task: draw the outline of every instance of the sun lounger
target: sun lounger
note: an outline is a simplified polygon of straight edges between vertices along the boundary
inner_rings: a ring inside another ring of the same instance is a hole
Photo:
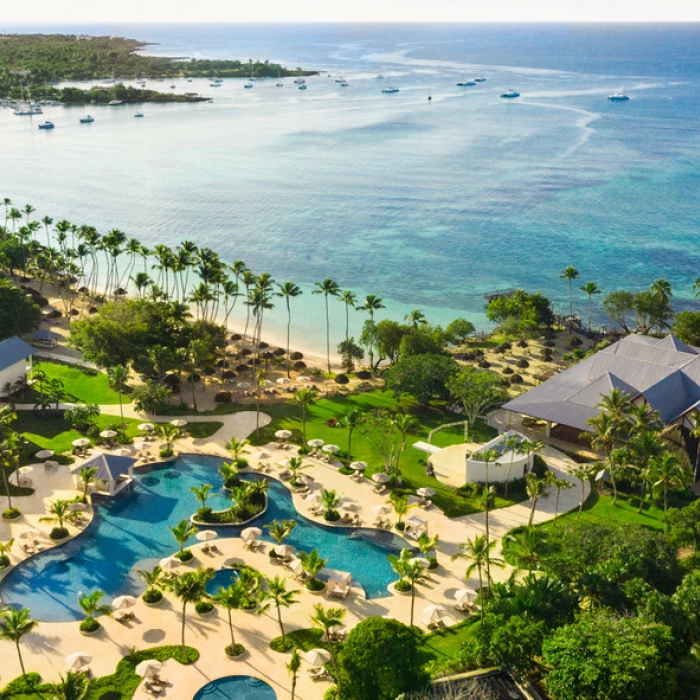
[[[287,480],[292,477],[291,476],[291,471],[285,468],[286,469],[284,469],[278,473],[278,477],[283,480]]]
[[[321,667],[322,668],[311,668],[307,671],[312,680],[325,680],[330,678],[330,674],[325,668]]]
[[[118,610],[114,612],[113,616],[116,621],[122,623],[126,622],[134,617],[134,613],[130,611]]]
[[[33,544],[27,543],[25,543],[21,545],[21,549],[25,552],[24,553],[29,555],[32,554],[36,554],[38,550],[37,549]]]
[[[386,486],[382,484],[378,484],[374,487],[373,491],[378,494],[383,494],[386,490]]]

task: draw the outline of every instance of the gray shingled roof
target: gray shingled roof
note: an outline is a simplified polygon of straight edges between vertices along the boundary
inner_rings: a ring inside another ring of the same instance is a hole
[[[138,461],[133,458],[104,453],[101,453],[83,463],[81,468],[92,468],[96,467],[98,470],[95,475],[95,479],[107,481],[115,480],[124,473]]]
[[[18,337],[14,336],[0,342],[0,371],[8,368],[34,354],[34,349]]]
[[[668,423],[683,415],[700,401],[700,358],[698,348],[691,347],[671,335],[660,340],[646,336],[630,335],[505,404],[505,409],[583,430],[588,430],[587,420],[599,412],[595,408],[601,397],[615,387],[634,398],[642,395],[652,408],[658,411],[663,421]]]

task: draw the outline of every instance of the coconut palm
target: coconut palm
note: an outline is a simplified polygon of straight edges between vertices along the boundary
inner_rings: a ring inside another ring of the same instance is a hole
[[[320,294],[324,295],[326,319],[327,361],[327,369],[329,374],[331,373],[330,356],[330,331],[329,308],[328,302],[329,296],[337,297],[340,292],[340,288],[337,282],[336,282],[330,278],[326,278],[321,282],[316,282],[315,285],[316,289],[312,290],[312,294]]]
[[[570,470],[571,475],[578,479],[581,487],[581,494],[578,512],[577,516],[577,520],[580,519],[585,499],[585,483],[592,480],[596,473],[596,469],[595,465],[585,464],[579,464]]]
[[[287,365],[287,376],[291,377],[290,341],[291,317],[291,310],[290,303],[291,299],[301,295],[302,291],[298,285],[292,282],[288,281],[278,285],[278,296],[284,298],[287,311],[287,341],[286,345]]]
[[[401,530],[402,521],[403,517],[408,513],[408,511],[415,507],[416,504],[409,504],[409,497],[405,495],[399,495],[396,493],[392,493],[390,497],[389,506],[390,504],[398,518],[397,524],[397,528]]]
[[[562,272],[559,276],[560,279],[563,279],[568,281],[570,296],[570,318],[574,317],[573,316],[573,281],[579,277],[579,272],[574,266],[568,265]]]
[[[619,438],[620,428],[620,423],[613,418],[611,413],[603,412],[588,419],[586,423],[593,428],[593,436],[591,440],[591,444],[594,449],[599,449],[603,451],[607,458],[611,482],[613,489],[613,506],[617,505],[617,489],[615,469],[615,462],[612,455],[615,444]]]
[[[602,395],[599,402],[594,406],[600,411],[609,415],[611,419],[615,422],[615,429],[619,433],[628,427],[629,420],[629,416],[632,410],[632,403],[629,395],[619,389],[614,388],[606,395]]]
[[[593,296],[598,295],[602,293],[599,287],[595,282],[589,281],[584,285],[580,287],[580,290],[584,292],[588,296],[589,302],[589,322],[588,327],[592,332],[592,312]]]
[[[300,656],[297,648],[293,648],[290,661],[287,665],[287,668],[290,673],[292,678],[291,683],[291,696],[290,700],[295,700],[295,696],[298,674],[301,664]]]
[[[341,424],[348,430],[348,442],[346,463],[346,467],[349,467],[349,465],[352,460],[351,454],[353,431],[360,425],[362,417],[362,413],[358,408],[354,408],[340,420]],[[700,455],[700,449],[698,451]]]
[[[222,608],[226,610],[227,614],[231,640],[231,650],[235,650],[236,644],[232,615],[233,611],[239,609],[244,601],[244,596],[245,592],[243,586],[238,581],[225,588],[220,586],[217,593],[211,596],[211,600]]]
[[[334,490],[324,489],[321,492],[321,503],[324,509],[324,513],[327,518],[336,510],[342,497]]]
[[[484,462],[485,476],[484,490],[487,496],[484,502],[485,528],[485,535],[488,542],[490,542],[490,506],[491,504],[489,478],[489,465],[492,461],[495,463],[499,456],[499,452],[495,449],[490,449],[477,452],[473,458]],[[486,554],[486,562],[487,576],[489,580],[491,579],[490,568],[489,548]]]
[[[694,411],[690,417],[693,427],[690,431],[689,435],[697,441],[696,446],[696,453],[694,471],[694,481],[700,481],[700,412]]]
[[[633,435],[628,444],[632,462],[638,471],[638,476],[641,487],[641,494],[639,507],[637,512],[641,513],[643,511],[647,489],[647,485],[651,480],[651,472],[652,460],[660,458],[665,448],[665,444],[657,433],[651,430],[647,430]]]
[[[121,430],[123,431],[125,426],[123,408],[123,392],[126,390],[129,377],[129,371],[127,367],[122,365],[118,365],[107,368],[107,372],[110,384],[116,390],[118,394],[121,418]]]
[[[435,555],[436,549],[439,542],[439,535],[430,536],[427,532],[423,532],[418,536],[417,544],[420,552],[426,556]]]
[[[196,534],[197,528],[193,525],[192,525],[188,519],[182,519],[176,526],[168,528],[177,542],[179,547],[179,553],[182,554],[184,550],[184,545],[186,541]]]
[[[532,527],[537,504],[540,498],[546,498],[548,495],[545,489],[547,482],[546,478],[540,479],[533,473],[526,474],[526,492],[531,502],[531,509],[528,523],[528,527]]]
[[[409,323],[412,327],[414,331],[418,329],[421,325],[426,325],[427,321],[425,315],[418,309],[412,309],[404,318],[405,321]]]
[[[63,499],[58,499],[55,501],[50,503],[48,511],[50,515],[39,519],[40,522],[55,523],[56,527],[60,529],[65,529],[65,523],[74,521],[78,516],[78,514],[70,509],[70,502]]]
[[[327,564],[330,559],[321,557],[317,549],[314,549],[310,552],[306,552],[300,551],[297,556],[301,563],[303,569],[310,577],[309,583],[313,582],[318,583],[317,576],[320,572]]]
[[[511,531],[507,533],[504,539],[504,543],[509,549],[510,557],[514,560],[516,569],[520,571],[527,571],[529,575],[538,567],[543,555],[547,553],[548,549],[547,536],[545,532],[534,528],[527,528],[519,531]]]
[[[523,441],[516,435],[514,434],[506,438],[504,447],[506,451],[510,451],[510,459],[507,471],[504,492],[504,497],[507,498],[510,478],[515,454],[524,454],[523,445]]]
[[[486,535],[478,535],[473,538],[469,539],[464,543],[458,545],[460,552],[451,558],[453,561],[457,559],[466,559],[469,563],[465,572],[466,578],[469,578],[476,568],[479,581],[481,604],[481,609],[480,611],[482,623],[484,615],[484,597],[483,574],[484,568],[488,562],[498,567],[503,567],[504,563],[502,560],[492,557],[490,553],[497,543],[494,541],[489,541]],[[490,583],[490,576],[488,580]]]
[[[242,440],[234,436],[229,441],[224,443],[224,447],[232,454],[235,464],[240,460],[242,455],[248,453],[248,446],[250,445],[250,441],[246,439]]]
[[[65,676],[61,676],[61,683],[51,685],[52,700],[85,700],[89,686],[89,681],[85,673],[68,671]]]
[[[282,608],[288,608],[300,601],[295,599],[299,592],[298,590],[288,590],[286,586],[286,580],[276,576],[273,579],[266,578],[267,584],[267,589],[262,591],[260,595],[261,605],[256,614],[263,614],[272,606],[276,608],[277,617],[280,628],[282,639],[285,639],[285,632],[282,620],[281,612]]]
[[[95,480],[95,477],[99,467],[81,467],[79,470],[79,478],[83,485],[82,502],[87,503],[87,497],[90,486]]]
[[[335,627],[342,625],[342,621],[345,616],[346,612],[345,608],[324,608],[322,604],[318,603],[314,605],[314,612],[311,616],[311,621],[314,627],[318,627],[323,631],[328,642],[328,649],[331,656],[331,660],[335,673],[336,682],[339,692],[341,689],[341,674],[338,665],[337,656],[333,639],[329,633]]]
[[[294,520],[285,520],[281,521],[277,520],[273,520],[272,522],[263,526],[268,531],[270,535],[276,542],[278,547],[289,536],[298,523]]]
[[[157,425],[155,431],[156,435],[165,441],[165,448],[169,453],[172,449],[174,441],[178,436],[179,438],[180,429],[170,423],[162,423]]]
[[[627,413],[626,418],[629,423],[629,431],[631,436],[647,431],[659,431],[663,429],[663,423],[657,411],[651,408],[650,404],[632,404]]]
[[[149,590],[160,590],[163,580],[163,570],[158,564],[150,570],[142,569],[137,569],[136,572],[139,576],[146,584]]]
[[[653,488],[663,490],[664,514],[666,514],[668,507],[668,490],[671,488],[683,488],[690,480],[690,475],[687,471],[678,457],[670,452],[664,452],[660,458],[652,458],[652,468]]]
[[[33,631],[39,623],[30,617],[30,610],[26,608],[17,609],[11,608],[0,611],[0,639],[16,643],[15,644],[23,677],[26,677],[26,672],[21,652],[20,643],[23,637]]]
[[[651,295],[655,298],[660,300],[664,304],[668,304],[668,303],[673,295],[670,282],[662,278],[657,278],[650,286]]]
[[[397,478],[401,482],[400,459],[401,453],[405,450],[407,434],[413,429],[418,426],[417,420],[410,415],[405,413],[400,413],[393,416],[392,419],[393,426],[397,429],[401,436],[401,441],[398,449],[396,453],[395,469]]]
[[[182,602],[181,617],[181,647],[185,648],[185,639],[186,609],[188,604],[195,604],[201,600],[206,594],[206,584],[209,579],[213,577],[214,573],[212,569],[204,570],[201,569],[197,571],[189,571],[185,572],[168,582],[168,588]]]
[[[370,321],[373,325],[374,321],[374,312],[385,307],[380,297],[374,294],[370,294],[366,296],[363,306],[355,307],[359,310],[367,311],[369,315]],[[374,370],[374,363],[373,346],[371,343],[369,348],[370,360],[370,369]]]
[[[557,477],[553,472],[549,471],[545,474],[545,484],[555,489],[556,496],[555,497],[555,509],[553,522],[556,524],[558,516],[560,495],[562,490],[567,490],[575,486],[572,482],[562,477]]]
[[[267,372],[264,368],[260,367],[255,370],[256,398],[256,426],[255,431],[256,439],[259,435],[260,405],[261,392],[266,382]]]
[[[191,486],[189,490],[193,493],[200,504],[200,511],[203,511],[206,507],[206,502],[210,496],[210,492],[214,486],[211,484],[202,483],[199,487],[197,486]]]
[[[287,467],[291,473],[290,482],[293,486],[297,484],[297,476],[299,472],[313,467],[313,465],[308,463],[303,463],[303,457],[299,456],[295,456],[290,458],[287,463]]]
[[[346,343],[349,339],[349,309],[356,309],[357,298],[354,292],[350,290],[341,290],[337,296],[340,301],[345,304],[346,318],[346,330],[345,337]]]
[[[87,619],[85,620],[94,620],[95,616],[106,615],[110,615],[113,607],[107,604],[102,604],[101,601],[105,594],[102,590],[95,590],[89,594],[79,594],[78,602]]]
[[[292,400],[292,402],[301,407],[302,413],[302,443],[306,444],[306,432],[307,414],[308,408],[315,404],[318,394],[312,387],[304,387],[295,394]]]

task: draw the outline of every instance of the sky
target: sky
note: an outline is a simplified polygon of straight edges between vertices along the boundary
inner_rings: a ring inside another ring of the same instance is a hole
[[[20,2],[6,0],[3,4],[0,31],[5,23],[20,22],[62,23],[127,22],[436,22],[700,22],[700,0],[292,0],[268,0],[258,3],[245,0],[88,0],[35,0]]]

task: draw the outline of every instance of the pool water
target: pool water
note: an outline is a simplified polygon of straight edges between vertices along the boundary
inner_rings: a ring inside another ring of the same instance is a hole
[[[276,700],[277,696],[272,687],[263,681],[250,676],[229,676],[212,681],[197,692],[192,700]]]
[[[175,461],[138,475],[133,493],[97,507],[93,523],[84,534],[62,546],[40,554],[20,565],[8,575],[0,586],[2,603],[15,607],[29,607],[34,618],[40,621],[69,621],[83,618],[78,603],[78,593],[99,589],[105,592],[107,602],[117,595],[138,595],[146,588],[134,569],[153,567],[160,559],[173,553],[178,547],[168,528],[194,513],[198,504],[189,487],[211,482],[215,494],[207,503],[215,509],[224,508],[229,502],[222,490],[223,480],[217,470],[221,458],[196,455],[178,457]],[[268,510],[254,522],[259,527],[275,519],[294,519],[299,523],[286,541],[301,550],[318,549],[321,555],[329,558],[328,567],[350,572],[364,589],[369,599],[388,595],[387,587],[396,577],[387,560],[387,554],[396,553],[406,544],[404,540],[387,532],[364,529],[358,539],[349,538],[354,529],[328,527],[311,522],[297,513],[287,487],[271,478],[268,494]],[[221,537],[238,536],[242,527],[217,528]],[[265,529],[263,539],[269,539]]]

